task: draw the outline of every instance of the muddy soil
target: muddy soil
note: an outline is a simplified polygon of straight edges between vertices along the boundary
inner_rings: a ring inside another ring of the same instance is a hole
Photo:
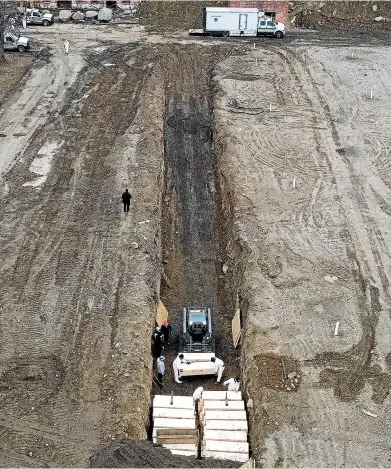
[[[0,400],[2,409],[1,424],[1,466],[26,465],[86,466],[93,449],[103,442],[128,435],[140,439],[146,438],[152,373],[149,340],[154,320],[156,299],[160,278],[160,266],[158,245],[161,185],[163,181],[162,129],[164,100],[157,61],[159,54],[154,46],[141,48],[135,43],[125,47],[108,45],[86,52],[73,38],[71,54],[65,58],[57,50],[46,64],[37,64],[26,87],[15,100],[7,100],[2,118],[5,144],[1,150],[2,196],[0,209],[1,263],[1,305]],[[120,195],[126,186],[134,196],[130,214],[123,214]]]
[[[212,80],[215,63],[229,54],[228,49],[212,47],[206,50],[196,46],[171,46],[165,62],[167,67],[166,82],[165,147],[166,179],[164,196],[162,246],[166,277],[162,287],[161,298],[169,312],[172,326],[172,343],[165,353],[168,363],[166,378],[162,392],[178,394],[192,394],[195,388],[201,385],[206,389],[223,389],[222,384],[215,384],[215,378],[184,378],[182,386],[174,383],[171,363],[180,349],[183,322],[182,312],[183,306],[208,306],[212,308],[213,320],[213,334],[216,346],[216,355],[226,363],[225,377],[240,375],[238,353],[234,351],[230,330],[235,305],[230,302],[224,289],[222,266],[224,261],[222,254],[225,250],[225,239],[221,229],[222,216],[219,183],[217,177],[217,162],[213,147],[212,95],[213,89]]]
[[[389,270],[389,191],[388,164],[389,119],[385,97],[391,87],[387,79],[389,47],[353,46],[330,49],[326,44],[258,47],[255,51],[249,48],[247,56],[226,60],[218,70],[219,92],[215,98],[214,115],[220,167],[235,215],[232,234],[241,262],[234,264],[238,278],[244,278],[238,290],[246,320],[242,361],[245,386],[255,405],[251,412],[251,443],[257,462],[267,467],[284,466],[380,466],[389,464],[391,456],[386,437],[389,433],[391,372],[388,333],[390,329]],[[333,335],[337,320],[340,324],[339,334]],[[373,84],[372,100],[368,83]]]
[[[6,63],[0,66],[0,105],[2,105],[6,98],[17,88],[18,88],[23,80],[27,79],[27,72],[34,59],[34,56],[30,54],[22,54],[15,52],[6,54]]]

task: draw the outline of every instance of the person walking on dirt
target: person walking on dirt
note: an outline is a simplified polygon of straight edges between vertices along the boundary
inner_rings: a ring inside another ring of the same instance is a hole
[[[169,342],[169,338],[171,331],[171,325],[169,325],[168,321],[164,321],[161,327],[161,331],[163,335],[164,339],[164,345],[167,346],[168,346]]]
[[[211,361],[214,363],[215,367],[215,372],[217,376],[217,383],[220,383],[221,381],[222,375],[225,369],[225,365],[223,361],[220,359],[215,357],[211,357]]]
[[[179,354],[177,358],[173,361],[173,366],[175,382],[181,384],[182,382],[179,378],[179,370],[182,363],[189,363],[184,360],[184,356],[183,354]]]
[[[162,388],[163,383],[163,380],[165,372],[165,366],[164,362],[165,358],[164,356],[161,356],[157,358],[157,371],[159,384],[160,384]]]
[[[66,54],[70,53],[69,52],[69,48],[70,44],[68,40],[65,40],[64,43],[64,49]]]
[[[128,212],[129,210],[130,203],[130,199],[132,198],[131,194],[127,191],[129,190],[127,188],[124,193],[122,195],[122,202],[124,206],[124,212]]]
[[[228,386],[227,390],[230,391],[239,391],[240,384],[239,380],[240,379],[236,377],[228,380],[223,383],[224,386]]]

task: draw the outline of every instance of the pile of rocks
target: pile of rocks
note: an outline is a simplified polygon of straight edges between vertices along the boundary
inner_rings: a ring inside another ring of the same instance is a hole
[[[61,22],[66,22],[72,20],[75,22],[96,21],[103,23],[107,23],[111,22],[118,23],[129,22],[133,22],[136,14],[137,8],[135,5],[131,5],[129,9],[123,10],[116,10],[115,16],[114,20],[114,13],[112,9],[104,7],[97,10],[88,10],[84,12],[80,11],[64,10],[60,10],[58,18]]]
[[[282,386],[288,391],[293,391],[297,389],[298,387],[300,375],[296,372],[291,372],[286,375],[286,379],[283,381]]]

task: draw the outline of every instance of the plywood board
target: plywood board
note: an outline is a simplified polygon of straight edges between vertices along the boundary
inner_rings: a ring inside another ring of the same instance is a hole
[[[240,309],[238,308],[232,320],[232,335],[234,347],[236,348],[240,340],[242,327],[241,326]]]
[[[170,404],[171,400],[171,395],[155,395],[153,402],[153,407],[155,408],[162,407],[166,408],[189,409],[194,409],[194,404],[192,396],[173,396],[172,399],[173,405]]]
[[[246,442],[247,442],[247,431],[237,430],[212,430],[205,428],[204,431],[204,440],[216,440]]]
[[[172,454],[176,455],[191,456],[197,456],[197,451],[191,450],[183,451],[185,450],[170,450]]]
[[[225,400],[227,395],[228,400],[242,400],[242,395],[241,391],[225,391],[221,390],[223,391],[204,391],[202,398],[204,401],[207,400]]]
[[[189,451],[197,451],[197,445],[193,444],[164,444],[163,446],[168,449],[173,450],[182,450]]]
[[[175,436],[175,438],[162,437],[153,439],[155,443],[165,445],[163,446],[170,445],[197,445],[198,443],[198,439],[193,436],[189,437],[191,438],[187,438],[184,436]]]
[[[205,451],[227,452],[234,453],[246,453],[248,456],[249,450],[249,442],[238,442],[228,441],[230,442],[222,441],[206,440],[204,446]]]
[[[243,430],[247,432],[248,430],[248,425],[247,421],[243,420],[236,421],[232,420],[207,420],[205,423],[205,431],[206,429],[213,430]]]
[[[205,410],[205,419],[208,420],[208,419],[213,420],[247,420],[246,412],[244,411],[231,411],[227,412],[221,411]]]
[[[184,363],[180,365],[179,372],[180,376],[186,376],[207,375],[215,375],[215,365],[211,362],[194,362],[189,364]]]
[[[160,437],[168,435],[184,435],[197,436],[198,434],[198,430],[196,429],[191,429],[193,430],[187,429],[182,429],[168,428],[165,428],[161,429],[154,429],[153,437],[157,437],[156,436]]]
[[[249,458],[247,454],[243,453],[218,452],[210,451],[203,451],[202,456],[206,458],[210,457],[212,458],[230,460],[245,463],[243,462],[247,462]]]
[[[203,407],[205,411],[208,410],[222,410],[226,411],[231,410],[243,410],[245,409],[244,405],[244,401],[229,401],[225,402],[225,400],[213,401],[215,400],[209,400],[204,402]]]
[[[185,409],[165,408],[153,408],[153,418],[160,417],[166,418],[185,419],[190,419],[194,417],[194,411],[191,409]]]
[[[155,418],[154,421],[154,428],[176,428],[185,429],[187,428],[192,429],[196,428],[195,418],[189,419],[164,418]]]
[[[156,321],[159,326],[161,326],[162,325],[164,321],[168,321],[168,312],[161,300],[159,300],[157,307]]]
[[[192,362],[210,362],[212,357],[215,357],[215,353],[207,353],[202,352],[200,353],[183,353],[185,361],[186,360]]]

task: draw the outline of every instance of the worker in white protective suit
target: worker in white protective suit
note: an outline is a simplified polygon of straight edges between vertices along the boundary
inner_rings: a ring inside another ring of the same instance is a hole
[[[199,387],[194,391],[193,396],[193,402],[195,402],[200,399],[202,398],[202,396],[204,389],[203,387]]]
[[[223,383],[224,386],[228,386],[227,390],[230,391],[239,391],[240,384],[239,379],[240,378],[231,378]]]
[[[225,366],[224,362],[220,359],[215,357],[211,357],[211,360],[214,364],[215,368],[215,372],[217,376],[217,383],[220,383],[225,367]]]
[[[175,382],[181,384],[182,382],[179,378],[179,370],[182,363],[188,363],[184,360],[184,356],[183,354],[179,354],[177,358],[173,361],[173,366]]]

